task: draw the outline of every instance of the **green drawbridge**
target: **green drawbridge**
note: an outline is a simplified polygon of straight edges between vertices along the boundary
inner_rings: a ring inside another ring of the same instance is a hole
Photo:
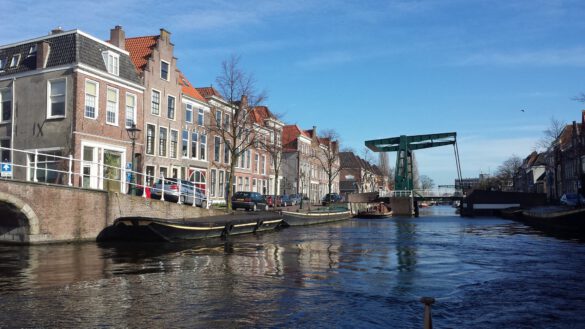
[[[423,149],[448,145],[453,145],[454,149],[457,171],[458,180],[461,181],[461,170],[459,157],[459,153],[457,145],[455,132],[444,133],[421,135],[409,136],[403,135],[396,137],[374,140],[370,140],[365,142],[366,147],[375,152],[397,152],[395,172],[395,191],[410,191],[414,189],[413,168],[413,151]]]

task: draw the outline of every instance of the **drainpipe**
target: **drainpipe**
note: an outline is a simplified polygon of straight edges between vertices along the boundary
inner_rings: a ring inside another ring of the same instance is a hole
[[[15,103],[16,105],[16,95],[15,90],[16,84],[16,79],[14,76],[12,79],[12,101],[11,108],[12,106],[11,113],[12,117],[11,118],[11,134],[10,145],[11,149],[10,150],[10,157],[11,163],[14,163],[14,138],[15,120],[16,116],[15,115],[16,108]],[[25,156],[28,157],[28,156],[25,152]],[[0,159],[2,161],[5,159]],[[14,166],[13,169],[14,171]],[[14,174],[13,177],[14,179]]]

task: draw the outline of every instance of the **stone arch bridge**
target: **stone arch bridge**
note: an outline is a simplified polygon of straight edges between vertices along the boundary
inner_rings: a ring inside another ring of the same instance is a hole
[[[0,179],[0,243],[32,244],[77,241],[95,241],[100,232],[113,223],[116,218],[127,216],[148,216],[172,219],[181,219],[199,217],[216,213],[217,211],[127,195],[120,193],[50,184],[25,181]]]

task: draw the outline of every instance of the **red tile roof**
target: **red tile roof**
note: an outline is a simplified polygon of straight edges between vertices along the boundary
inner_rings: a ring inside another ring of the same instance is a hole
[[[197,90],[203,97],[208,98],[215,96],[221,98],[223,98],[219,92],[214,88],[211,86],[209,87],[198,87],[196,88]]]
[[[152,53],[152,51],[159,37],[158,35],[156,36],[149,36],[130,38],[125,39],[125,48],[130,54],[131,59],[136,68],[139,73],[143,72]]]
[[[181,84],[183,94],[184,94],[193,98],[199,100],[203,102],[206,102],[206,100],[198,91],[188,80],[185,76],[181,71],[178,71],[178,82],[180,86]]]
[[[302,135],[308,138],[312,137],[306,133],[306,132],[302,130],[296,125],[287,125],[283,127],[282,137],[282,141],[283,145],[285,145],[293,141],[299,137],[301,135]]]
[[[263,106],[256,106],[252,111],[252,117],[255,123],[256,123],[260,125],[264,125],[264,120],[274,117],[268,108],[269,107]]]

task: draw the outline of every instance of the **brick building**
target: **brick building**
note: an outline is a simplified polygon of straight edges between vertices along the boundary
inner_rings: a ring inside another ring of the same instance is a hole
[[[142,99],[144,90],[127,51],[78,30],[64,31],[56,28],[49,35],[0,47],[0,119],[0,140],[2,146],[28,150],[30,154],[2,151],[2,159],[14,162],[16,178],[53,183],[60,183],[125,192],[127,190],[124,169],[131,160],[131,143],[126,130],[133,124],[142,125]],[[142,140],[138,138],[136,153],[141,153]],[[37,171],[25,169],[21,166],[37,167]],[[70,161],[62,157],[70,157],[83,161]],[[70,166],[75,174],[70,177],[68,173]],[[63,171],[59,173],[46,169],[57,169]]]

